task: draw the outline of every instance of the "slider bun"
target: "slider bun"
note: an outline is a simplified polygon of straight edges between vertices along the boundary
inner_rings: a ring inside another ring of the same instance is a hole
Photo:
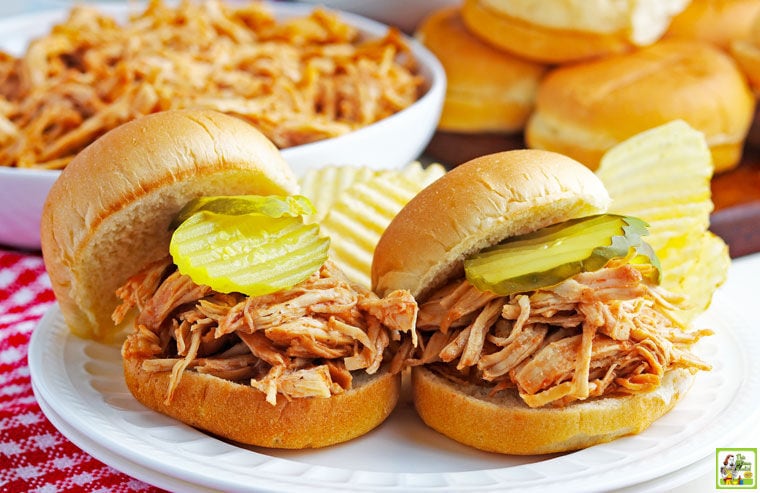
[[[412,371],[412,389],[417,412],[429,427],[459,442],[482,450],[507,454],[530,455],[571,451],[610,441],[623,436],[641,432],[666,413],[688,392],[695,378],[686,369],[676,369],[666,372],[657,390],[639,394],[600,398],[577,402],[561,408],[530,408],[522,401],[514,390],[506,390],[489,397],[489,388],[467,383],[455,383],[424,367],[415,367]]]
[[[555,223],[605,211],[611,199],[600,180],[585,166],[560,154],[539,150],[514,150],[479,157],[456,167],[423,190],[404,206],[388,226],[376,246],[372,267],[372,287],[381,297],[393,289],[407,289],[422,302],[425,295],[462,269],[463,259],[468,255],[509,237],[530,232]]]
[[[752,89],[755,94],[760,94],[760,14],[753,16],[750,29],[746,38],[738,39],[731,42],[729,51],[747,78]]]
[[[716,172],[727,170],[738,165],[754,110],[754,98],[743,75],[730,57],[710,44],[698,41],[666,40],[630,53],[558,68],[544,78],[539,89],[535,110],[526,128],[526,142],[529,147],[561,152],[596,170],[603,154],[610,148],[633,135],[676,119],[682,119],[704,134],[711,151]]]
[[[143,359],[135,356],[132,346],[134,339],[128,338],[123,348],[123,369],[128,388],[138,401],[150,408],[197,428],[240,443],[272,448],[298,449],[322,447],[346,441],[365,434],[385,420],[397,403],[400,390],[400,374],[392,375],[383,368],[372,376],[362,371],[353,372],[352,389],[326,398],[302,398],[286,399],[279,395],[275,406],[267,402],[265,394],[248,385],[240,384],[205,374],[186,371],[179,382],[170,405],[164,403],[171,372],[150,373],[142,370]]]
[[[753,18],[751,28],[746,38],[734,40],[731,44],[729,51],[746,77],[753,92],[756,98],[760,95],[760,13]],[[747,137],[748,143],[755,148],[760,147],[760,105],[756,104],[755,115]]]
[[[754,20],[760,13],[760,0],[692,0],[686,9],[673,18],[670,26],[665,36],[669,38],[673,37],[677,38],[696,39],[709,42],[723,49],[728,49],[735,40],[746,39],[750,34]]]
[[[464,21],[473,34],[495,46],[521,57],[541,63],[567,63],[622,52],[631,49],[633,45],[622,32],[612,33],[601,33],[588,31],[554,28],[533,23],[507,14],[501,9],[492,8],[499,2],[485,2],[481,0],[463,0],[462,13]],[[541,4],[542,9],[552,9],[552,6]],[[500,3],[508,4],[510,0],[506,0]]]
[[[470,33],[463,23],[458,6],[435,11],[423,20],[416,33],[417,38],[438,57],[444,67],[447,77],[447,89],[441,117],[438,126],[439,130],[466,133],[493,132],[504,133],[515,133],[522,130],[534,105],[538,84],[546,69],[543,65],[525,60],[493,47]]]
[[[66,322],[73,332],[84,337],[106,339],[116,332],[110,315],[119,302],[114,291],[145,265],[167,255],[170,238],[169,224],[181,208],[191,199],[204,195],[267,194],[290,194],[297,191],[297,181],[275,146],[258,131],[238,118],[211,111],[187,110],[153,114],[115,128],[84,149],[64,170],[54,184],[44,205],[41,222],[41,245],[45,263],[56,298]]]

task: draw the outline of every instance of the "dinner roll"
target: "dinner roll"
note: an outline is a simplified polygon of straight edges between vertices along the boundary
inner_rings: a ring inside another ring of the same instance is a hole
[[[476,35],[500,48],[532,60],[547,63],[563,63],[577,61],[626,51],[634,47],[648,45],[658,40],[668,26],[672,16],[684,9],[689,0],[633,0],[625,2],[609,0],[553,0],[541,2],[526,0],[465,0],[463,6],[464,21]]]
[[[692,0],[684,11],[674,17],[665,35],[669,38],[697,39],[709,42],[723,49],[729,49],[731,44],[736,40],[745,39],[749,36],[755,18],[760,12],[760,0]]]
[[[547,75],[539,88],[535,110],[526,128],[526,142],[529,147],[556,151],[572,157],[593,169],[597,168],[603,154],[616,144],[640,132],[676,119],[682,119],[704,134],[711,151],[716,171],[730,170],[740,162],[743,144],[754,112],[754,99],[745,79],[734,61],[719,49],[705,42],[677,40],[666,40],[633,52],[559,68]]]
[[[747,78],[751,87],[756,94],[760,94],[760,12],[753,17],[751,26],[745,38],[733,40],[730,44],[729,51]]]
[[[438,129],[445,131],[468,133],[492,132],[497,133],[514,133],[522,130],[534,105],[538,84],[546,69],[544,65],[522,59],[502,50],[497,49],[471,34],[464,24],[458,6],[435,11],[423,20],[416,33],[417,38],[436,55],[444,67],[447,77],[447,90]]]

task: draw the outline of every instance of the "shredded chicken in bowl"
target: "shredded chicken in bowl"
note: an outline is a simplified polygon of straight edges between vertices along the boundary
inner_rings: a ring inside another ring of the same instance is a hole
[[[145,114],[172,109],[205,108],[235,115],[256,126],[281,149],[338,136],[378,121],[411,105],[420,95],[423,79],[416,71],[416,62],[399,31],[390,28],[385,36],[369,40],[333,12],[316,8],[310,15],[278,21],[264,2],[225,4],[221,0],[183,1],[174,8],[159,0],[152,0],[144,11],[121,23],[90,6],[75,6],[66,20],[31,42],[26,52],[18,57],[0,51],[0,166],[62,169],[81,149],[110,129]]]

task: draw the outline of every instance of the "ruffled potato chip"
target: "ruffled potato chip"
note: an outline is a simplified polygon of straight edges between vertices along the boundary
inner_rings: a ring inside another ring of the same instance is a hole
[[[398,170],[374,170],[367,167],[345,166],[327,166],[310,170],[299,179],[301,194],[309,198],[316,209],[316,214],[310,218],[314,221],[321,221],[327,214],[335,201],[339,199],[341,193],[356,183],[366,182],[374,179],[379,175],[386,175],[392,177],[401,176],[410,181],[419,185],[423,188],[446,172],[441,164],[432,164],[424,168],[419,161],[415,161]]]
[[[413,161],[399,171],[388,170],[381,172],[392,175],[397,174],[417,185],[418,192],[442,176],[446,171],[444,167],[440,164],[436,163],[431,164],[425,167],[418,161]]]
[[[366,167],[342,166],[328,166],[320,168],[314,168],[305,173],[300,179],[301,194],[309,198],[316,209],[316,214],[309,219],[320,222],[327,214],[335,201],[343,191],[355,183],[366,181],[375,176],[378,172]]]
[[[671,291],[688,296],[690,307],[685,314],[689,320],[708,308],[715,290],[725,281],[730,260],[727,247],[723,241],[708,231],[712,207],[710,183],[713,167],[710,152],[703,135],[683,121],[677,120],[641,133],[619,144],[606,153],[596,173],[603,182],[613,200],[609,212],[636,216],[648,222],[650,235],[646,238],[660,259],[663,271],[662,285]]]
[[[695,260],[679,279],[681,291],[689,295],[690,306],[686,311],[687,319],[691,319],[703,312],[709,305],[716,289],[725,281],[727,272],[730,266],[730,258],[727,245],[721,238],[708,232],[701,237],[695,256]]]
[[[320,193],[326,195],[333,194],[329,207],[321,220],[321,230],[331,238],[330,258],[340,266],[349,279],[368,288],[370,287],[370,271],[374,249],[380,237],[389,223],[402,207],[421,190],[445,173],[445,168],[437,163],[424,167],[418,162],[414,162],[399,170],[384,170],[354,178],[351,186],[343,187],[339,184],[346,183],[347,179],[325,178],[323,182],[333,187],[331,191],[322,189]],[[353,171],[342,171],[338,168],[329,173],[359,176]],[[308,196],[311,191],[302,189],[302,193]],[[329,203],[325,199],[322,204]]]

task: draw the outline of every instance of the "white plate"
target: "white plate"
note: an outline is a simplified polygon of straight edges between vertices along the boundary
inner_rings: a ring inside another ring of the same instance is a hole
[[[298,176],[308,169],[332,164],[343,165],[365,166],[375,169],[398,168],[419,158],[432,137],[439,119],[445,93],[446,78],[444,70],[434,55],[416,40],[408,38],[411,49],[419,64],[419,72],[425,79],[426,93],[411,106],[391,116],[356,131],[334,138],[284,149],[282,155]],[[40,217],[43,204],[48,191],[61,172],[57,171],[19,169],[0,166],[0,244],[27,249],[38,249]],[[49,32],[52,25],[65,19],[69,8],[59,8],[0,19],[0,49],[18,55],[24,53],[30,40]],[[388,26],[351,13],[340,12],[341,18],[369,36],[378,37],[387,33]],[[143,8],[139,2],[125,2],[120,4],[95,3],[98,9],[120,20],[126,19],[129,12],[141,12]],[[272,2],[272,12],[280,19],[304,15],[314,9],[313,5],[294,3]]]
[[[699,374],[692,389],[674,410],[640,434],[568,454],[552,456],[520,457],[483,453],[457,444],[426,428],[416,416],[408,400],[404,400],[385,423],[368,435],[347,443],[321,450],[293,451],[251,449],[224,442],[143,407],[127,391],[121,371],[119,348],[80,339],[69,334],[56,305],[43,318],[30,341],[29,362],[32,380],[40,397],[67,427],[120,459],[112,464],[107,456],[101,459],[118,469],[121,460],[200,487],[242,491],[464,491],[536,491],[559,490],[564,492],[618,489],[640,484],[684,470],[714,453],[716,447],[725,446],[758,417],[756,401],[760,388],[760,377],[752,368],[750,356],[760,350],[760,335],[747,324],[731,315],[734,311],[718,293],[710,311],[700,319],[700,325],[714,328],[718,334],[699,343],[699,353],[714,365],[713,371]]]
[[[42,397],[37,389],[32,385],[38,404],[53,425],[76,445],[97,459],[124,473],[153,485],[167,490],[188,493],[209,493],[213,490],[172,477],[155,470],[137,464],[117,455],[112,451],[99,444],[77,430],[59,416]],[[632,486],[616,489],[617,493],[658,493],[679,487],[696,478],[704,476],[705,471],[710,471],[714,466],[714,458],[711,456],[682,468],[668,473],[664,476],[656,478]]]
[[[185,493],[208,493],[208,489],[170,477],[155,470],[138,465],[116,455],[110,450],[104,447],[77,430],[57,414],[39,393],[37,389],[32,385],[36,400],[45,415],[53,425],[73,443],[96,459],[118,470],[142,481],[166,490]]]

